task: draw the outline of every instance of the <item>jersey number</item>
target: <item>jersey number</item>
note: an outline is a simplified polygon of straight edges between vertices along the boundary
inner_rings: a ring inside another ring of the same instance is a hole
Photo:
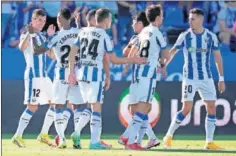
[[[140,53],[140,57],[146,57],[146,59],[149,55],[149,50],[148,52],[150,45],[150,44],[149,40],[144,40],[141,44]]]
[[[39,97],[40,91],[40,89],[33,89],[33,96],[35,97]]]
[[[68,45],[63,45],[60,49],[60,51],[64,53],[61,57],[61,64],[68,64],[69,60],[68,62],[68,59],[67,59],[71,50],[71,47]],[[79,59],[78,56],[75,56],[76,63]]]
[[[92,60],[95,60],[98,55],[97,51],[99,42],[99,40],[95,39],[94,38],[90,44],[88,43],[88,39],[86,38],[82,38],[81,41],[81,46],[82,44],[81,51],[81,58],[86,58],[87,56],[85,53],[87,46],[88,48],[88,55],[92,56]]]
[[[185,86],[185,92],[192,93],[192,85],[187,85],[189,86]]]

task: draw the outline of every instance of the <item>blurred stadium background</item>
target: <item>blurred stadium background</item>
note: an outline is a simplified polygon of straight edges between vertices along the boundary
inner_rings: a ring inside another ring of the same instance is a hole
[[[161,29],[171,47],[176,40],[179,34],[188,28],[188,11],[194,7],[202,8],[205,13],[205,20],[204,25],[218,35],[223,34],[220,46],[224,64],[224,71],[227,90],[223,95],[218,94],[217,107],[217,128],[215,134],[221,136],[224,140],[235,139],[236,133],[236,74],[235,70],[236,64],[236,2],[212,1],[202,1],[192,2],[180,1],[154,2],[148,1],[128,2],[131,7],[127,8],[115,1],[103,2],[96,2],[68,1],[64,2],[58,1],[49,2],[43,1],[2,1],[1,24],[2,40],[2,106],[2,131],[3,135],[7,140],[15,132],[18,122],[20,116],[25,107],[23,104],[24,84],[23,78],[25,65],[24,57],[17,47],[19,42],[20,31],[23,26],[28,23],[33,10],[37,8],[41,8],[45,9],[48,15],[47,22],[44,29],[44,32],[50,24],[56,24],[56,20],[57,12],[60,7],[68,7],[73,11],[80,12],[81,18],[81,26],[86,26],[85,17],[86,13],[91,9],[105,7],[111,10],[113,17],[112,28],[108,32],[114,43],[115,51],[118,56],[122,57],[122,49],[127,43],[132,35],[134,34],[131,26],[132,22],[132,15],[139,11],[143,11],[148,5],[153,4],[162,3],[164,10],[164,22]],[[181,100],[180,102],[182,74],[183,55],[180,51],[168,67],[168,76],[157,84],[157,93],[159,98],[156,109],[153,115],[155,121],[153,125],[157,136],[166,132],[171,121],[171,117],[181,108]],[[104,125],[103,130],[104,135],[111,134],[115,138],[124,131],[124,126],[121,117],[127,115],[119,111],[121,107],[126,107],[124,103],[121,99],[121,95],[129,85],[129,81],[131,78],[131,72],[128,72],[127,76],[122,76],[123,65],[110,65],[112,79],[113,81],[110,90],[105,95],[105,100],[103,110],[103,121]],[[178,130],[177,134],[183,134],[192,135],[193,139],[200,138],[204,141],[205,128],[204,130],[205,110],[199,96],[196,96],[192,113],[183,123],[184,128]],[[27,134],[35,135],[39,133],[42,125],[47,106],[42,106],[34,116],[26,130]],[[235,34],[230,36],[228,41],[220,24],[220,22],[225,24],[226,28],[235,30]],[[56,62],[48,58],[47,62],[48,66],[48,75],[53,78],[53,68]],[[216,69],[212,58],[212,73],[214,79],[217,83],[218,77]],[[73,124],[71,120],[66,133],[69,134],[72,132]],[[89,135],[89,126],[83,131]],[[54,125],[51,129],[51,134],[55,134]],[[75,26],[73,21],[71,25]]]

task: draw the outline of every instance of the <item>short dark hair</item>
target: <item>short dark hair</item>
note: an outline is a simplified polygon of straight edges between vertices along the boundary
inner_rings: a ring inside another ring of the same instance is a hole
[[[32,14],[32,18],[34,16],[38,17],[39,16],[46,16],[46,12],[42,9],[35,9]]]
[[[147,20],[150,22],[154,22],[156,18],[156,17],[161,15],[162,9],[161,5],[152,5],[148,6],[145,12],[146,14]]]
[[[198,8],[194,8],[192,9],[191,9],[189,13],[195,14],[198,15],[204,16],[204,13],[202,9]]]
[[[95,20],[96,18],[97,23],[101,23],[102,22],[107,18],[109,17],[111,13],[110,12],[108,9],[104,8],[101,8],[97,10],[95,16]]]
[[[96,11],[97,10],[93,9],[89,11],[86,16],[86,20],[90,21],[94,16],[95,18]]]
[[[148,19],[147,21],[146,15],[144,11],[140,11],[142,12],[139,12],[135,15],[133,17],[134,20],[142,22],[144,27],[148,26],[149,24]]]
[[[61,8],[59,11],[60,14],[67,20],[69,20],[71,17],[71,12],[69,8]]]

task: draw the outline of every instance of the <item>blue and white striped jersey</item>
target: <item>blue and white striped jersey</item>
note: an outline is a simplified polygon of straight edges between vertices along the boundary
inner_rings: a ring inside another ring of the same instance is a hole
[[[82,29],[79,35],[74,44],[79,47],[80,51],[80,62],[81,68],[79,68],[77,75],[78,80],[83,81],[102,81],[104,80],[103,59],[105,52],[110,53],[112,53],[113,47],[112,43],[110,39],[105,30],[101,28],[91,27],[86,27]]]
[[[139,44],[139,56],[142,57],[146,57],[148,62],[147,64],[135,65],[134,72],[134,77],[137,78],[145,77],[149,78],[153,78],[155,79],[157,75],[156,70],[159,65],[160,67],[159,59],[161,50],[165,49],[167,45],[167,44],[163,36],[158,27],[154,26],[150,24],[150,25],[144,28],[138,36]]]
[[[212,76],[210,68],[210,58],[212,51],[220,50],[219,49],[219,45],[218,40],[215,34],[205,28],[203,33],[201,34],[196,34],[190,29],[189,29],[181,34],[180,35],[177,40],[174,46],[174,48],[178,49],[182,49],[184,54],[184,58],[183,75],[184,79],[199,80],[203,80],[212,78]]]
[[[41,42],[42,40],[45,41],[46,39],[46,37],[41,32],[39,33],[30,35],[30,41],[28,47],[25,49],[23,53],[25,58],[26,63],[26,67],[24,75],[24,79],[27,79],[37,77],[45,77],[46,75],[46,54],[34,55],[34,48],[33,43],[35,43],[40,46],[43,43]],[[26,36],[27,36],[27,32],[26,31],[22,33],[20,37],[20,42],[23,42]]]
[[[48,39],[45,45],[44,46],[48,49],[52,49],[55,55],[57,62],[54,72],[55,74],[55,79],[60,80],[68,80],[69,72],[69,64],[68,59],[71,48],[72,47],[75,40],[78,36],[80,29],[74,28],[70,27],[72,28],[66,29],[61,29],[57,32],[48,38]],[[80,61],[79,60],[78,56],[76,56],[76,62]]]

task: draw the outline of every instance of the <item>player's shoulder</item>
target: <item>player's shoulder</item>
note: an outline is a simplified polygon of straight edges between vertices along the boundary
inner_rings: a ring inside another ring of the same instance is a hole
[[[185,38],[186,36],[191,34],[191,29],[188,29],[180,33],[178,38]]]
[[[138,35],[133,35],[130,40],[131,40],[131,41],[136,39],[137,37],[138,39]]]
[[[210,30],[206,28],[205,29],[207,36],[209,36],[213,38],[217,38],[216,34]]]

